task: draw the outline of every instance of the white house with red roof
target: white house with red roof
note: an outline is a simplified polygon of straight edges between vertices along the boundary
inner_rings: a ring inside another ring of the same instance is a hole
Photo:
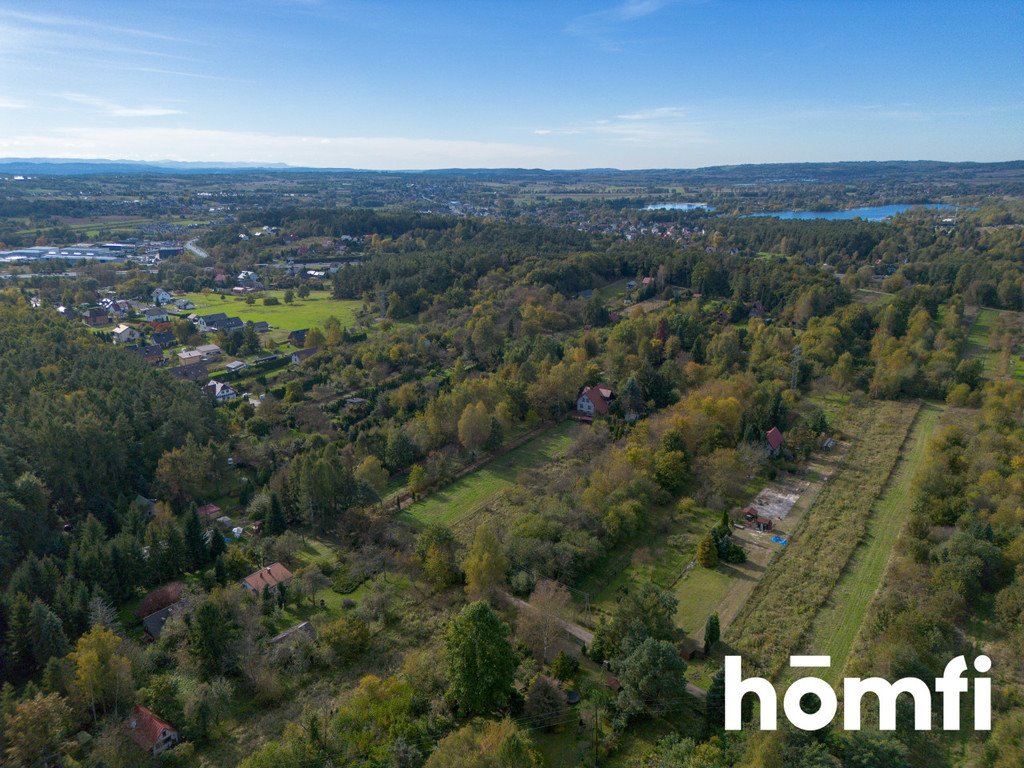
[[[156,716],[153,712],[143,705],[136,705],[133,709],[127,724],[129,735],[137,745],[155,757],[176,745],[179,740],[179,733],[173,726]]]
[[[576,407],[579,412],[591,417],[607,415],[611,401],[615,399],[615,394],[611,388],[602,384],[584,387],[576,402]]]

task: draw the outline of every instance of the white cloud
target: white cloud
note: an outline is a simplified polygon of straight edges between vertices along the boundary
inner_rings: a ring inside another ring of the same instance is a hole
[[[7,9],[0,9],[0,18],[6,18],[28,26],[43,29],[63,28],[70,31],[86,29],[106,34],[137,37],[147,39],[179,43],[185,43],[192,42],[187,39],[141,29],[102,24],[86,18],[78,17],[28,13]]]
[[[681,143],[706,143],[711,140],[706,134],[700,122],[689,119],[685,109],[678,107],[660,107],[629,113],[618,114],[613,118],[604,118],[553,128],[548,127],[535,129],[533,133],[538,136],[560,136],[587,135],[604,138],[611,141],[656,144]]]
[[[21,109],[25,109],[27,105],[23,103],[0,96],[0,109],[10,109],[14,110]]]
[[[596,44],[609,50],[619,50],[624,42],[618,38],[619,28],[623,25],[656,13],[669,4],[672,0],[629,0],[611,8],[582,15],[571,20],[564,30],[569,34],[587,39]]]
[[[287,136],[248,132],[158,127],[116,128],[76,128],[13,136],[0,136],[0,156],[38,156],[72,158],[103,158],[156,161],[165,160],[277,163],[315,167],[346,167],[384,169],[423,169],[449,167],[553,166],[563,155],[554,149],[513,143],[402,137],[357,137]]]
[[[66,93],[59,96],[65,100],[91,107],[109,117],[129,118],[140,117],[158,117],[183,114],[182,110],[157,106],[149,106],[129,107],[97,97],[80,94]]]

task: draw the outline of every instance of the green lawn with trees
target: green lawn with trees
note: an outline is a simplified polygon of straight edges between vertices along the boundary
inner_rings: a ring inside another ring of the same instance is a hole
[[[563,422],[511,450],[445,487],[431,493],[405,510],[404,515],[422,525],[435,524],[454,525],[475,512],[492,500],[504,489],[510,487],[521,472],[547,462],[556,461],[565,456],[572,446],[579,426],[572,422]]]

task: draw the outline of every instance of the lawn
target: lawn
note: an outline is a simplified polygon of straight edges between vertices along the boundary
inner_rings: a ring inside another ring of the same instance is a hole
[[[563,422],[457,481],[409,507],[403,514],[408,518],[420,524],[438,523],[450,526],[459,522],[494,498],[499,492],[512,485],[521,470],[559,459],[568,452],[580,427],[575,422]]]
[[[854,552],[867,534],[871,510],[893,471],[919,406],[911,403],[873,402],[851,410],[851,422],[843,428],[853,441],[839,469],[823,488],[782,554],[775,557],[740,614],[725,633],[725,638],[762,673],[775,676],[807,636],[818,612],[833,592]]]
[[[330,316],[336,317],[344,328],[356,324],[356,313],[362,306],[361,301],[332,299],[328,292],[313,292],[305,299],[296,297],[292,304],[284,304],[284,290],[263,291],[252,305],[248,304],[241,297],[207,293],[189,293],[184,297],[196,305],[195,314],[202,316],[223,312],[231,316],[236,316],[245,321],[267,321],[273,328],[291,331],[321,325]],[[282,303],[266,307],[263,303],[263,297],[275,297]]]
[[[877,590],[897,537],[908,519],[913,507],[913,478],[925,459],[927,446],[938,424],[942,409],[935,406],[925,406],[920,411],[904,446],[901,458],[885,490],[874,506],[867,528],[866,538],[856,551],[828,602],[818,613],[804,646],[805,653],[827,655],[832,658],[832,668],[819,674],[834,684],[841,678],[843,669],[870,603]]]

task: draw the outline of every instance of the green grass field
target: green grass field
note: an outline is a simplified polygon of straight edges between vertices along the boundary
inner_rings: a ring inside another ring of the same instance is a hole
[[[437,523],[447,525],[455,524],[493,499],[499,492],[513,484],[518,473],[523,469],[534,467],[544,462],[554,461],[565,455],[573,443],[575,434],[580,426],[572,422],[563,422],[457,481],[409,507],[403,514],[408,518],[421,524]]]
[[[356,313],[362,305],[360,301],[332,299],[328,292],[314,292],[304,299],[296,298],[292,304],[285,304],[283,300],[284,291],[275,290],[261,293],[253,305],[246,304],[243,298],[232,296],[221,298],[220,294],[202,293],[189,293],[184,297],[196,305],[195,314],[202,316],[223,312],[240,318],[244,321],[267,321],[273,328],[291,331],[321,325],[328,317],[335,316],[344,328],[356,323]],[[273,296],[282,303],[272,306],[264,306],[262,298]]]
[[[915,403],[873,402],[856,408],[844,430],[852,439],[852,445],[836,474],[824,487],[783,553],[775,558],[743,609],[725,634],[725,640],[751,661],[761,672],[773,677],[783,668],[790,654],[796,652],[812,626],[817,614],[837,585],[852,555],[866,535],[872,507],[890,477],[918,409]]]
[[[995,324],[999,315],[999,311],[992,309],[981,309],[972,324],[968,339],[968,355],[980,357],[984,360],[985,376],[994,376],[997,355],[989,349],[989,339],[991,331]]]
[[[903,453],[883,493],[874,506],[868,523],[865,541],[855,552],[828,602],[819,612],[804,644],[804,649],[807,654],[828,655],[832,658],[832,668],[819,674],[834,684],[841,678],[843,669],[872,599],[877,590],[896,539],[909,517],[913,506],[913,478],[925,459],[928,444],[939,423],[942,408],[926,405],[920,410],[903,448]]]

